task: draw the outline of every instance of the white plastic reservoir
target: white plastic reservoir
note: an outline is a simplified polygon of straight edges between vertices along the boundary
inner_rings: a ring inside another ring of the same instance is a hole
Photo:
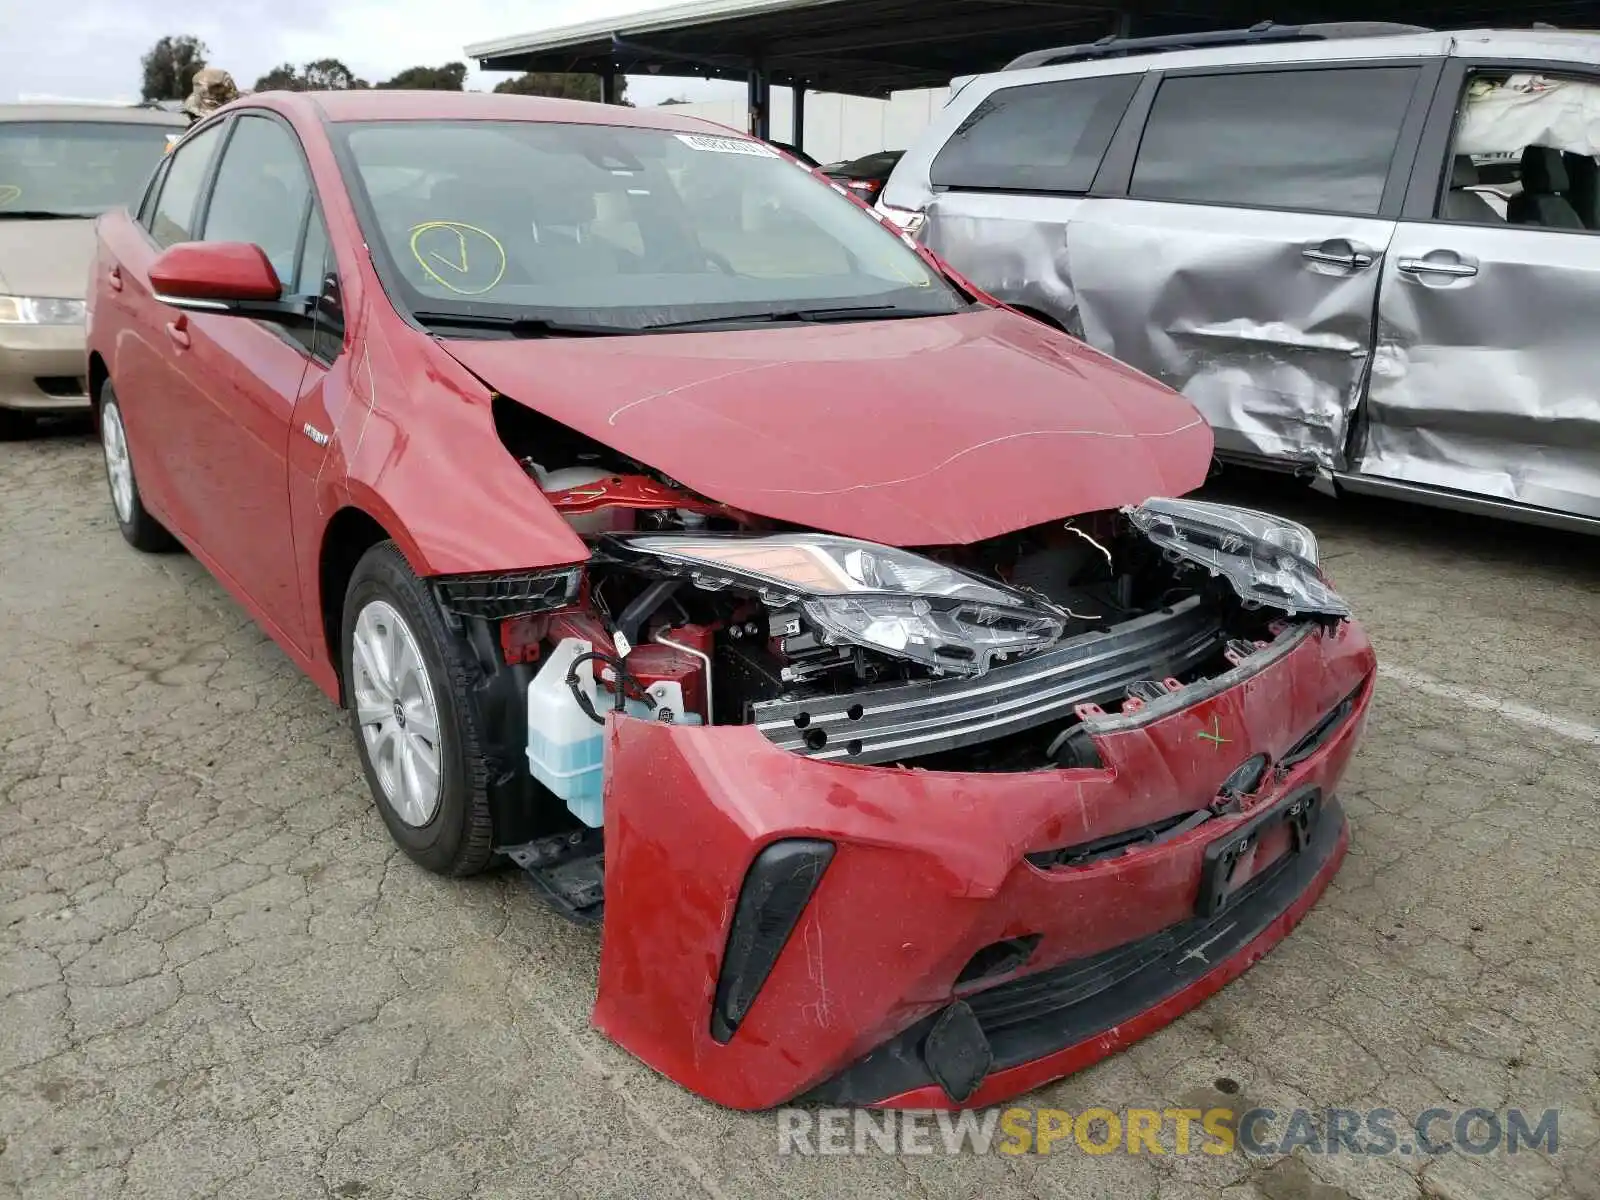
[[[558,644],[529,685],[527,754],[532,777],[565,801],[570,811],[587,826],[597,829],[603,825],[604,726],[595,723],[580,707],[565,681],[574,659],[592,650],[590,642],[567,638]],[[668,711],[676,724],[701,724],[699,713],[684,713],[682,690],[678,683],[662,681],[647,688],[656,705],[654,712],[641,700],[628,698],[625,712],[640,719],[657,720]],[[592,658],[578,665],[579,683],[597,713],[603,717],[615,701],[597,685]]]

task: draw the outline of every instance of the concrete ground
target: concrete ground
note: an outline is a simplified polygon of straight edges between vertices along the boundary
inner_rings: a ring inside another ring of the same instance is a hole
[[[1322,534],[1331,571],[1369,626],[1387,670],[1344,797],[1355,830],[1348,864],[1307,922],[1258,967],[1192,1014],[1126,1053],[1028,1099],[1045,1106],[1345,1107],[1561,1109],[1558,1152],[1425,1157],[1132,1155],[779,1158],[776,1117],[723,1112],[679,1090],[588,1029],[598,939],[551,916],[513,871],[455,883],[425,875],[395,851],[374,812],[343,720],[189,557],[136,555],[113,528],[96,448],[79,429],[0,447],[0,1197],[756,1197],[1204,1197],[1281,1200],[1600,1196],[1600,544],[1385,504],[1340,504],[1258,483],[1242,494],[1305,518]]]

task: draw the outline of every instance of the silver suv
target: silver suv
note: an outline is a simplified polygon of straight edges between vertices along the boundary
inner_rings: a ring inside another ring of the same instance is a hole
[[[1600,533],[1600,34],[1543,30],[1440,33],[1403,26],[1266,26],[1174,39],[1119,40],[1041,51],[967,82],[895,169],[878,207],[981,287],[1183,391],[1215,427],[1218,457],[1312,476],[1325,489],[1393,495],[1450,507]]]

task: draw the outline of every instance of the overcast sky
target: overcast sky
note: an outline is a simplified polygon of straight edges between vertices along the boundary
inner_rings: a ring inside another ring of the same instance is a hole
[[[186,4],[168,0],[0,0],[0,102],[39,98],[137,100],[141,86],[140,57],[162,35],[193,34],[209,47],[211,63],[230,71],[243,89],[276,64],[332,57],[344,61],[359,77],[380,81],[409,66],[466,60],[461,50],[467,43],[666,6],[656,0],[212,0]],[[655,103],[674,95],[695,99],[739,93],[738,84],[631,77],[629,95],[637,103]],[[473,68],[467,87],[487,88],[506,75],[483,75]]]

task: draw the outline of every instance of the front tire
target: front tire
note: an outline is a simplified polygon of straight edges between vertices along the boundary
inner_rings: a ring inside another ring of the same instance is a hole
[[[470,690],[472,676],[429,593],[391,541],[371,548],[357,564],[345,596],[341,642],[346,700],[367,783],[393,840],[419,865],[441,875],[464,876],[483,870],[492,857],[493,830],[486,788],[490,774]]]
[[[123,537],[134,548],[147,553],[171,552],[179,547],[169,531],[152,517],[144,507],[134,472],[132,457],[117,397],[108,382],[102,387],[99,420],[100,435],[114,515]]]

